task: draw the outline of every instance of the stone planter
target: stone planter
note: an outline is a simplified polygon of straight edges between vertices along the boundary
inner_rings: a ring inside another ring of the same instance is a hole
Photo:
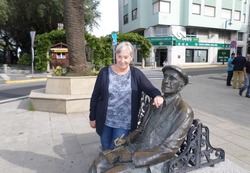
[[[29,95],[32,104],[35,110],[40,111],[60,113],[77,113],[87,111],[89,111],[89,107],[91,95],[93,90],[96,79],[96,76],[84,76],[82,77],[47,77],[46,89],[40,89],[31,91],[30,96]]]

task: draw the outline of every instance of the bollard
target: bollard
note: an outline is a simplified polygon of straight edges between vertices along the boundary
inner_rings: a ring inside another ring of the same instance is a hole
[[[146,68],[145,67],[145,60],[146,59],[142,58],[142,69]]]
[[[7,64],[3,64],[4,69],[4,73],[7,73],[8,71],[8,65]]]

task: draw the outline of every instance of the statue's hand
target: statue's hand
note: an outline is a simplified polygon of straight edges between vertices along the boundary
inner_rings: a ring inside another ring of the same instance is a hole
[[[120,138],[116,138],[114,141],[115,147],[119,147],[125,145],[127,143],[126,139],[122,138],[124,137],[124,133]]]
[[[132,162],[132,155],[131,150],[130,152],[128,148],[123,148],[125,149],[121,151],[121,154],[119,158],[119,162]]]

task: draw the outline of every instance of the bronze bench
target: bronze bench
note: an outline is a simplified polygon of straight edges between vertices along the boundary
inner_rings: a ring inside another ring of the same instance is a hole
[[[189,130],[186,138],[176,154],[173,158],[163,163],[161,167],[161,173],[180,173],[187,172],[201,168],[207,167],[209,166],[213,167],[217,163],[225,161],[225,153],[223,149],[219,148],[215,148],[211,146],[209,139],[209,128],[203,124],[199,119],[194,119],[192,125]],[[139,112],[139,118],[141,119],[144,115],[146,109],[151,100],[150,97],[143,93],[141,100],[141,108]]]
[[[225,153],[223,149],[219,148],[215,148],[211,146],[209,139],[209,129],[207,126],[203,125],[201,121],[198,119],[194,119],[193,122],[192,126],[190,128],[186,138],[183,143],[176,155],[175,157],[168,161],[163,163],[162,172],[168,173],[172,173],[187,172],[201,168],[207,167],[208,166],[212,166],[212,167],[216,164],[225,160]]]

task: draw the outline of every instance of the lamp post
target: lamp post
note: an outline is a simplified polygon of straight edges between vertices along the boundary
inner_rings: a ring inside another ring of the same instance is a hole
[[[223,47],[224,49],[222,55],[223,55],[223,59],[222,63],[224,66],[226,52],[225,51],[225,36],[224,38],[224,43]],[[231,20],[226,20],[225,23],[225,31],[227,29],[227,25],[231,26],[232,24]]]
[[[31,41],[31,46],[32,60],[32,76],[33,78],[34,70],[34,42],[36,31],[30,31]]]

